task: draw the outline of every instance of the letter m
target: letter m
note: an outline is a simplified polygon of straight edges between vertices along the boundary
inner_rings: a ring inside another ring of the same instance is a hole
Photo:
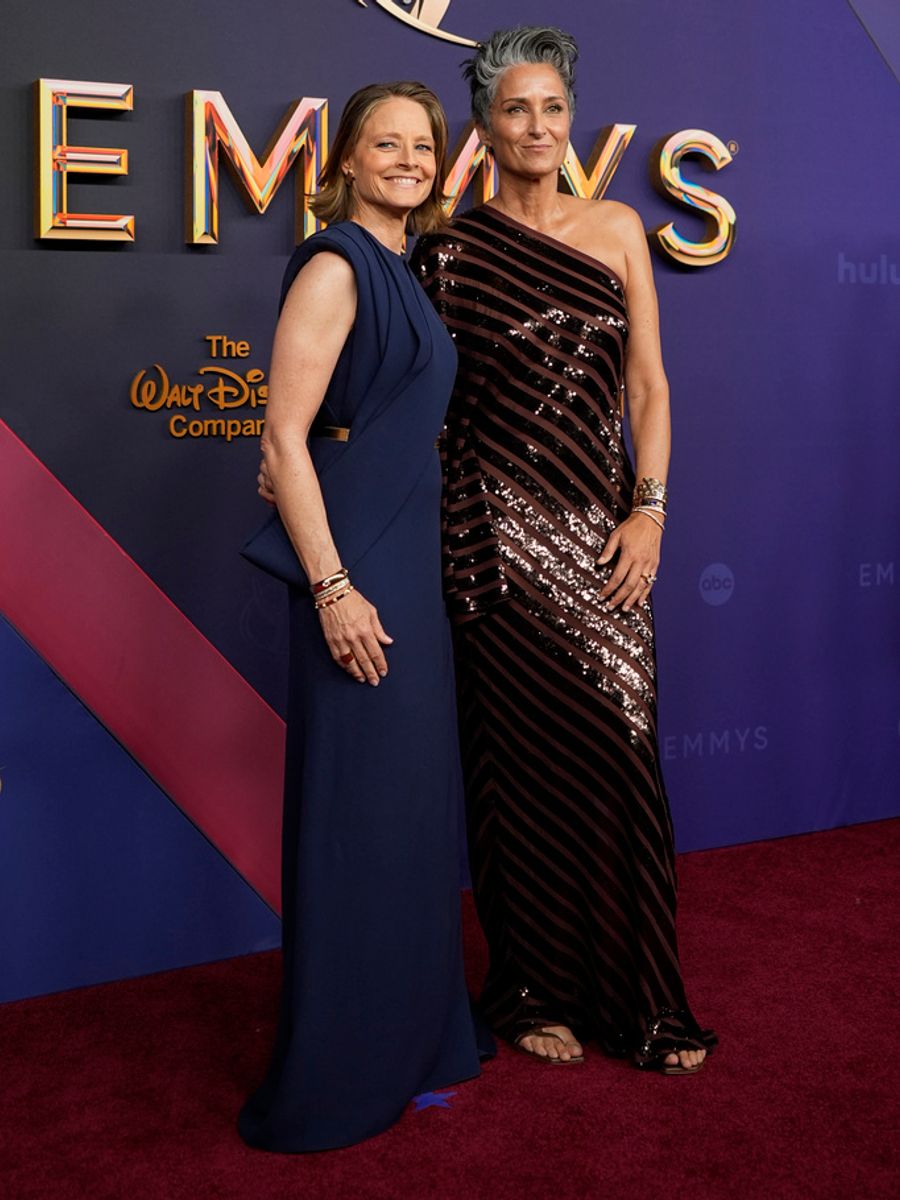
[[[300,240],[314,232],[318,225],[308,207],[307,196],[312,193],[327,151],[327,99],[303,98],[290,105],[259,161],[220,92],[195,90],[186,94],[186,146],[187,222],[186,239],[189,244],[214,244],[218,242],[219,151],[223,151],[236,184],[253,212],[264,213],[282,182],[302,153],[303,171],[296,190],[296,240]]]
[[[683,735],[683,753],[685,758],[695,755],[703,757],[703,735],[701,731],[693,737],[687,734]]]
[[[728,730],[718,733],[711,730],[709,750],[711,756],[720,753],[729,754],[730,750],[730,739]]]

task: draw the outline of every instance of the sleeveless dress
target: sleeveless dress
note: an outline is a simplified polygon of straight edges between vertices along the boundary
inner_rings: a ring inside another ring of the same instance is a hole
[[[537,1024],[568,1024],[581,1039],[597,1039],[606,1051],[652,1069],[672,1049],[711,1048],[716,1038],[698,1026],[687,1005],[679,967],[675,929],[676,884],[671,820],[659,764],[653,614],[649,599],[630,610],[605,612],[597,595],[613,568],[595,565],[610,533],[630,512],[635,476],[623,439],[620,396],[629,326],[622,282],[603,263],[484,206],[455,219],[450,231],[420,239],[412,263],[458,347],[459,370],[446,425],[444,521],[445,590],[456,622],[456,659],[473,888],[491,954],[482,1007],[496,1030],[512,1040]]]
[[[326,423],[351,428],[346,443],[311,437],[310,444],[336,545],[356,587],[374,606],[395,643],[387,649],[389,673],[377,688],[357,683],[332,662],[300,567],[276,514],[244,553],[290,582],[290,659],[283,845],[283,987],[275,1046],[267,1077],[239,1115],[239,1132],[251,1146],[278,1151],[311,1151],[348,1145],[382,1131],[398,1118],[412,1097],[478,1075],[479,1055],[463,973],[460,921],[461,789],[451,641],[441,591],[439,513],[442,475],[436,445],[456,366],[453,344],[406,263],[356,223],[333,224],[298,247],[286,270],[281,302],[301,267],[318,251],[339,252],[355,270],[358,295],[357,315],[318,417]]]

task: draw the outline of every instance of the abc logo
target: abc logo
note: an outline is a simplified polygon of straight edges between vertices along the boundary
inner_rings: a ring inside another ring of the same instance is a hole
[[[711,563],[701,573],[699,581],[699,590],[702,598],[708,605],[719,606],[724,604],[731,599],[734,591],[735,583],[733,572],[728,566],[722,563]]]

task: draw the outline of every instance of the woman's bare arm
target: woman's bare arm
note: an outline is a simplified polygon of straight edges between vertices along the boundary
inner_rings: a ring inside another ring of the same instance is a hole
[[[635,453],[637,478],[655,478],[665,483],[669,466],[670,438],[669,391],[662,360],[657,301],[649,252],[640,218],[633,209],[617,204],[614,218],[617,235],[625,249],[627,267],[625,289],[630,328],[625,365],[625,380],[628,416]],[[618,551],[618,561],[600,596],[612,606],[621,604],[626,612],[649,591],[649,581],[655,578],[660,559],[662,530],[647,516],[636,512],[622,522],[611,535],[599,561],[605,565]]]
[[[340,556],[331,533],[319,482],[307,447],[309,431],[323,399],[356,314],[356,285],[352,266],[338,254],[321,251],[301,270],[289,291],[276,330],[272,356],[267,412],[262,443],[265,466],[281,517],[309,581],[324,579],[341,568]],[[320,612],[322,628],[333,658],[356,678],[374,685],[388,671],[382,647],[391,641],[382,628],[374,607],[356,591]],[[352,662],[341,661],[352,653]]]

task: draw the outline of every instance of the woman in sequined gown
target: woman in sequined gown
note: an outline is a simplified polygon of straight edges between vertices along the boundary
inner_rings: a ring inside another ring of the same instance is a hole
[[[527,1052],[556,1064],[582,1061],[584,1041],[596,1039],[606,1052],[672,1074],[698,1070],[716,1038],[697,1025],[684,996],[675,935],[676,884],[671,820],[658,760],[653,616],[649,593],[659,560],[661,530],[645,514],[631,513],[635,474],[623,440],[621,393],[626,393],[638,475],[665,480],[669,450],[668,392],[661,359],[655,295],[646,243],[638,214],[620,203],[583,200],[557,192],[558,171],[570,136],[575,45],[559,30],[526,28],[493,35],[467,67],[477,125],[499,168],[499,190],[492,202],[454,219],[451,230],[419,239],[413,265],[456,342],[460,365],[446,427],[444,529],[445,587],[456,626],[457,679],[474,891],[491,956],[482,1004],[496,1030]]]

